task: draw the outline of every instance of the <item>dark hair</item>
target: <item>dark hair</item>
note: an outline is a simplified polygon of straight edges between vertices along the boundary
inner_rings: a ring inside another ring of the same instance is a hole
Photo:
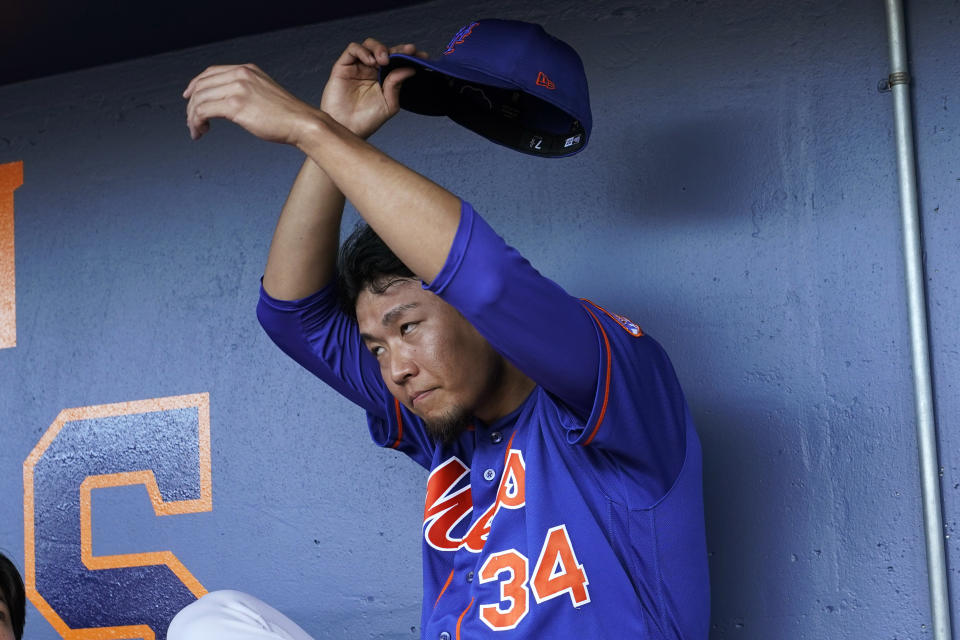
[[[10,613],[11,623],[16,640],[21,640],[23,631],[25,614],[25,590],[23,581],[19,572],[14,564],[4,554],[0,552],[0,594]]]
[[[369,225],[360,222],[340,247],[337,270],[337,284],[338,300],[342,310],[356,321],[356,302],[360,292],[366,289],[374,293],[382,293],[391,284],[398,279],[416,277],[410,269],[402,262],[373,230]]]

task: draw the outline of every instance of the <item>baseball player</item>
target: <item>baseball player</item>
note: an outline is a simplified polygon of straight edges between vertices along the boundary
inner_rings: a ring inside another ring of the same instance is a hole
[[[213,117],[230,119],[261,139],[296,145],[307,157],[280,215],[264,274],[257,314],[267,333],[289,356],[364,409],[374,442],[400,451],[429,470],[423,524],[422,638],[707,638],[709,605],[699,441],[674,371],[661,347],[629,319],[571,295],[543,276],[501,238],[469,204],[364,141],[399,109],[401,84],[421,72],[412,67],[393,68],[378,82],[391,57],[425,58],[412,44],[388,47],[369,39],[349,45],[335,64],[318,109],[296,99],[253,65],[210,67],[187,86],[189,132],[196,139],[206,132]],[[180,613],[170,627],[169,638],[308,638],[307,634],[272,608],[243,593],[221,592],[206,596]],[[337,253],[344,196],[350,199],[368,225],[357,230]],[[481,20],[464,37],[475,38],[485,30]]]

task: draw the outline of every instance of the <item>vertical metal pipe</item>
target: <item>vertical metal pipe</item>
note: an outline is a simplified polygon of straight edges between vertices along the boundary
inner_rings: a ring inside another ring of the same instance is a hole
[[[901,0],[886,0],[891,69],[889,82],[893,96],[897,161],[899,177],[901,212],[904,241],[904,252],[913,371],[924,523],[934,640],[951,640],[950,611],[941,505],[938,456],[927,329],[926,300],[921,248],[921,239],[915,167],[912,114],[911,114],[904,20]]]

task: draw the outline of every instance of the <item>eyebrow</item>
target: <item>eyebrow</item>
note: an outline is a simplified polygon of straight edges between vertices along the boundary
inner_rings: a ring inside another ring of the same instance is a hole
[[[418,303],[414,302],[396,306],[385,314],[382,319],[382,325],[386,327],[393,323],[396,319],[406,311],[417,307]]]
[[[418,307],[419,303],[414,302],[398,305],[386,312],[383,316],[381,322],[384,327],[390,326],[395,320],[405,312],[411,309]],[[363,340],[369,341],[375,339],[369,334],[365,333],[361,333],[360,336]]]

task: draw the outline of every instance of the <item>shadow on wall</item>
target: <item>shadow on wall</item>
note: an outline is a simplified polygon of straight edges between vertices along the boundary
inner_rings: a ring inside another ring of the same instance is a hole
[[[754,423],[755,429],[744,429],[742,421],[750,419],[743,415],[723,415],[713,410],[695,411],[694,420],[703,445],[704,503],[711,584],[711,614],[710,639],[717,640],[742,634],[746,623],[744,617],[737,617],[737,603],[744,602],[743,594],[736,593],[741,589],[754,589],[758,586],[746,580],[731,584],[729,580],[733,566],[745,559],[752,549],[757,550],[769,547],[761,538],[777,536],[779,532],[771,529],[769,522],[758,528],[752,517],[741,508],[744,503],[750,502],[754,515],[774,512],[776,496],[758,490],[764,483],[765,473],[750,452],[763,447],[754,440],[744,441],[744,434],[753,432],[760,439],[768,430]]]
[[[759,185],[764,183],[772,170],[779,166],[777,142],[771,127],[760,117],[752,118],[740,116],[736,118],[725,117],[689,122],[674,122],[653,130],[628,132],[621,141],[629,148],[620,155],[637,158],[637,163],[620,167],[629,174],[620,176],[611,192],[623,208],[644,216],[669,216],[670,223],[694,223],[711,219],[741,215],[750,209]]]
[[[804,523],[810,517],[807,513],[804,463],[792,444],[781,439],[778,423],[790,419],[786,414],[773,415],[751,408],[701,409],[693,411],[704,452],[704,499],[711,584],[711,640],[751,637],[764,627],[755,614],[758,600],[778,611],[787,603],[803,593],[787,578],[801,574],[810,579],[811,563],[820,561],[821,549],[805,554],[803,548],[823,545],[803,537]]]

